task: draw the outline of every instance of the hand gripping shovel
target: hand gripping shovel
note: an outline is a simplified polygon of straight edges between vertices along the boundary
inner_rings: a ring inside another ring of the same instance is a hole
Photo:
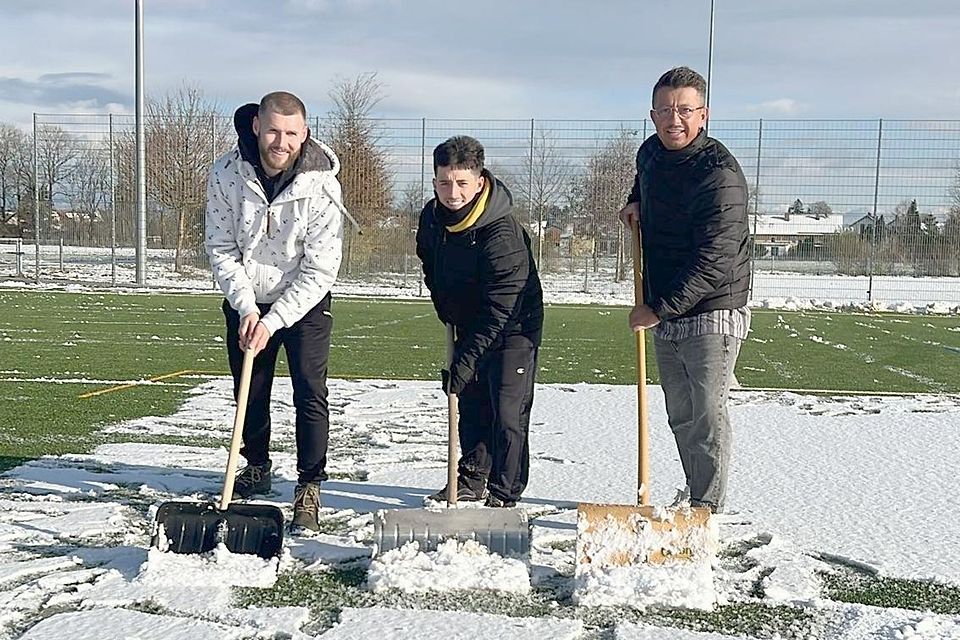
[[[527,513],[517,508],[457,508],[458,477],[457,473],[458,445],[458,404],[456,395],[451,393],[447,395],[448,407],[447,508],[433,507],[414,509],[382,510],[375,514],[374,551],[375,555],[400,547],[411,541],[417,541],[421,551],[435,550],[446,539],[475,540],[490,550],[503,556],[526,556],[529,552],[529,529]],[[453,358],[454,338],[452,325],[447,325],[447,362],[449,366]]]
[[[636,331],[638,386],[638,506],[582,503],[578,505],[578,531],[576,549],[578,572],[588,566],[603,569],[646,563],[660,564],[670,560],[687,560],[702,557],[710,545],[709,508],[674,508],[649,506],[649,454],[646,382],[646,361],[644,331]],[[635,304],[643,304],[642,256],[638,226],[633,226]]]
[[[232,553],[253,554],[266,558],[279,555],[282,548],[284,516],[277,506],[258,504],[231,504],[235,477],[249,392],[254,356],[253,349],[247,349],[244,356],[231,443],[220,504],[189,502],[165,502],[159,507],[152,544],[158,548],[184,554],[201,553],[212,550],[222,541]]]

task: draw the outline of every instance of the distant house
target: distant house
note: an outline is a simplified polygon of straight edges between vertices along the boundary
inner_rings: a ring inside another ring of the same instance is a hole
[[[18,211],[7,211],[0,213],[0,227],[2,227],[0,235],[12,235],[9,231],[19,229]]]
[[[842,213],[817,216],[808,214],[795,215],[761,215],[751,214],[749,217],[750,231],[754,238],[755,254],[759,257],[782,257],[805,241],[812,241],[815,247],[823,243],[824,237],[842,231],[844,226]]]
[[[856,232],[861,238],[872,234],[874,229],[877,229],[878,237],[889,227],[894,223],[892,222],[886,222],[883,213],[876,219],[869,213],[860,217],[846,225],[846,229]]]

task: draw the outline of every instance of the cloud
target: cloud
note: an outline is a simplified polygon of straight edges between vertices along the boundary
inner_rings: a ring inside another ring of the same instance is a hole
[[[53,84],[85,81],[86,82],[92,82],[112,79],[109,74],[88,72],[63,72],[61,73],[53,73],[41,75],[38,79],[39,82]]]
[[[782,116],[795,117],[807,110],[807,106],[791,98],[780,98],[778,99],[763,102],[758,105],[748,105],[747,110],[761,115]]]
[[[285,10],[289,12],[328,13],[363,10],[375,8],[380,5],[394,4],[396,0],[286,0]]]
[[[100,83],[113,79],[108,74],[83,72],[65,72],[63,73],[45,74],[34,80],[12,77],[0,77],[0,100],[7,102],[45,109],[74,104],[84,104],[94,108],[104,108],[109,105],[126,104],[131,102],[131,96],[104,86]]]

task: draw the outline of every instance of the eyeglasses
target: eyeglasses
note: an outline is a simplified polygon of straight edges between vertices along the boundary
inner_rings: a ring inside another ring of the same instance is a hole
[[[659,118],[666,119],[671,117],[674,111],[677,113],[681,120],[689,120],[695,112],[705,108],[704,106],[696,107],[682,105],[678,107],[666,106],[654,109],[653,111]]]

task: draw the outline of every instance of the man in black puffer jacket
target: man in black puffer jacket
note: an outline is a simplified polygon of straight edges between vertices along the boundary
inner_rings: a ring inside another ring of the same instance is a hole
[[[457,135],[434,149],[435,197],[428,202],[421,213],[417,235],[417,253],[423,264],[424,278],[440,321],[455,326],[455,355],[449,370],[442,371],[443,390],[459,396],[461,456],[458,467],[458,501],[486,501],[487,506],[514,507],[526,486],[529,468],[528,433],[543,315],[542,291],[528,236],[512,213],[513,198],[507,187],[484,168],[484,149],[476,139]],[[447,500],[446,487],[429,498],[435,501]]]
[[[675,437],[686,478],[691,505],[709,507],[715,512],[723,508],[733,438],[726,407],[740,345],[749,332],[750,312],[747,306],[750,276],[746,181],[738,162],[721,143],[707,136],[704,127],[709,113],[704,105],[706,84],[701,75],[684,66],[666,72],[654,87],[651,114],[657,133],[642,144],[637,155],[637,172],[634,187],[619,217],[627,225],[640,224],[643,254],[644,302],[633,309],[628,320],[633,330],[652,329],[657,361],[670,425]]]

